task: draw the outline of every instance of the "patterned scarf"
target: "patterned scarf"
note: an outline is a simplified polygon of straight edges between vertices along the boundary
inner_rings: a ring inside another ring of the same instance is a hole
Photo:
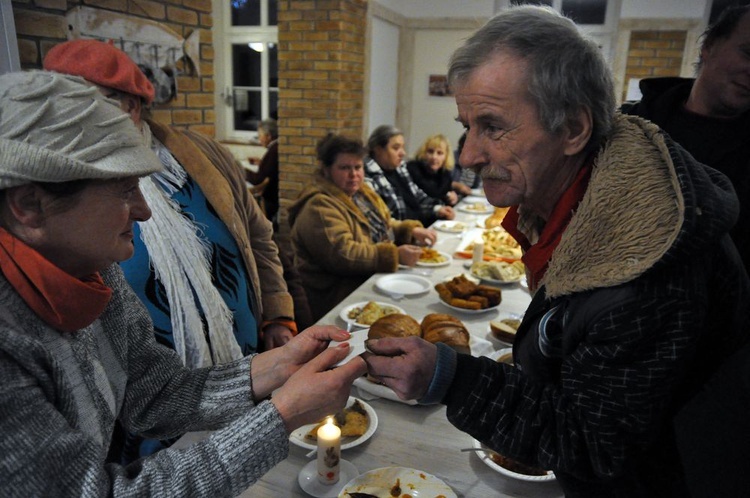
[[[352,198],[354,202],[366,218],[370,226],[371,236],[372,241],[375,243],[392,240],[391,231],[384,220],[369,200],[360,192],[356,192]]]
[[[58,330],[65,332],[73,332],[86,327],[92,323],[102,314],[112,295],[112,290],[104,284],[100,275],[96,273],[83,279],[77,279],[55,266],[35,250],[0,227],[0,268],[9,282],[27,304],[45,323]]]

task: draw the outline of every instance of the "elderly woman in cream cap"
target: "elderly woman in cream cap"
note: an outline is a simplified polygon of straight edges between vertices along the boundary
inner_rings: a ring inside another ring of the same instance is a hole
[[[117,263],[133,255],[133,223],[148,219],[151,213],[139,190],[138,179],[161,168],[160,162],[143,143],[127,115],[79,78],[38,71],[0,75],[0,297],[0,477],[0,496],[65,496],[122,495],[235,496],[288,454],[288,434],[294,429],[344,407],[352,381],[366,370],[359,357],[336,369],[328,370],[347,355],[348,346],[326,349],[330,340],[345,340],[349,334],[333,327],[314,327],[279,348],[217,367],[185,370],[175,352],[156,343],[149,315],[126,284]],[[128,467],[104,464],[115,418],[132,431],[158,436],[218,428],[209,438],[180,452],[168,449]]]

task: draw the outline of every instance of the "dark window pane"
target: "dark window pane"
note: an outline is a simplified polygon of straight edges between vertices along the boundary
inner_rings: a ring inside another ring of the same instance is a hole
[[[278,90],[271,90],[269,93],[269,117],[278,120]]]
[[[261,19],[260,14],[261,0],[231,0],[232,11],[232,26],[259,26]]]
[[[278,86],[278,49],[276,43],[270,43],[266,46],[268,47],[269,69],[269,86],[277,88]]]
[[[233,44],[232,49],[232,54],[233,86],[261,86],[261,54],[247,45],[249,44]]]
[[[563,0],[562,5],[562,14],[574,20],[576,24],[589,25],[601,25],[605,24],[606,16],[607,0]]]
[[[268,25],[273,26],[277,25],[277,0],[268,0]]]
[[[249,131],[256,131],[261,118],[261,95],[260,91],[249,91],[241,89],[234,89],[234,126],[236,130]]]
[[[514,6],[519,5],[535,5],[552,6],[552,0],[512,0],[510,4]]]

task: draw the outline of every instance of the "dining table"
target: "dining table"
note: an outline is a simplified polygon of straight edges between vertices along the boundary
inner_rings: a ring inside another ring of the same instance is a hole
[[[399,399],[388,387],[376,385],[363,377],[354,382],[351,395],[369,405],[377,416],[377,429],[362,443],[341,451],[341,458],[351,463],[359,474],[385,467],[403,467],[418,470],[436,477],[449,486],[458,497],[532,497],[545,498],[562,497],[563,493],[556,480],[538,481],[523,480],[500,473],[489,463],[485,453],[468,450],[479,444],[471,436],[454,427],[446,418],[446,408],[443,404],[423,405]],[[438,236],[433,248],[449,256],[447,264],[400,267],[396,273],[376,273],[318,321],[317,324],[331,324],[347,328],[346,311],[354,305],[371,301],[398,307],[418,321],[429,313],[448,313],[459,319],[469,331],[471,354],[475,356],[491,356],[512,346],[495,338],[490,329],[489,322],[507,317],[521,317],[532,300],[524,280],[501,286],[502,302],[496,308],[479,312],[464,312],[448,307],[441,302],[433,285],[463,274],[468,276],[471,259],[455,256],[471,239],[480,237],[488,214],[475,212],[483,203],[491,210],[480,191],[457,204],[455,221],[448,223],[438,221],[432,228],[449,227],[450,231],[437,231]],[[250,498],[308,497],[298,481],[301,470],[315,458],[314,452],[291,441],[289,455],[240,496]],[[422,291],[394,289],[383,283],[400,275],[407,281],[429,281],[429,287]],[[178,448],[205,437],[206,433],[190,433],[177,442]],[[351,334],[366,334],[366,328],[355,328]]]

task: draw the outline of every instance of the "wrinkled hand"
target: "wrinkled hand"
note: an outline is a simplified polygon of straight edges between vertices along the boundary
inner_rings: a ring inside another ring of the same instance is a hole
[[[366,363],[369,375],[393,390],[403,400],[422,398],[426,393],[432,380],[436,366],[437,349],[435,345],[417,337],[407,338],[386,338],[374,340],[368,340],[366,344],[368,351],[362,355]]]
[[[285,423],[286,430],[290,433],[295,429],[305,424],[317,422],[325,416],[334,414],[344,408],[349,396],[352,383],[366,372],[367,368],[363,359],[358,356],[338,367],[331,369],[333,365],[345,358],[349,350],[349,344],[344,344],[326,350],[300,368],[273,396],[272,402],[276,407]]]
[[[263,331],[264,352],[284,345],[291,340],[294,336],[290,329],[280,324],[270,324],[265,327]]]
[[[437,214],[438,218],[442,219],[453,220],[455,217],[455,212],[452,207],[448,206],[443,206],[438,210]]]
[[[412,232],[412,236],[418,245],[426,246],[430,246],[434,245],[437,239],[437,232],[432,229],[420,227],[416,227]]]
[[[406,244],[398,247],[399,263],[408,266],[412,267],[416,265],[422,252],[421,248],[414,245]]]

